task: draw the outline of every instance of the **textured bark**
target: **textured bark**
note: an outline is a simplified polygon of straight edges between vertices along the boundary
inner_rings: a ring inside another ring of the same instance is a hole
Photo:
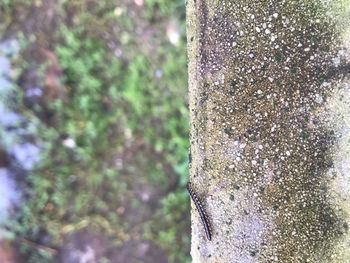
[[[318,262],[350,263],[350,217],[350,112],[349,49],[348,1],[298,0],[289,1],[227,0],[189,0],[187,4],[187,20],[191,133],[190,181],[194,192],[201,200],[212,228],[212,241],[207,240],[198,212],[192,205],[192,245],[191,254],[194,262],[228,262],[232,263],[259,262]]]

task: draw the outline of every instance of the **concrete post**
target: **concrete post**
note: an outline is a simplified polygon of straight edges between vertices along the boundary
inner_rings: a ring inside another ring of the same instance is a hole
[[[191,133],[190,181],[194,192],[200,200],[211,226],[211,242],[206,238],[205,231],[198,212],[192,204],[192,245],[191,254],[194,262],[233,263],[264,262],[295,263],[300,262],[323,263],[350,263],[350,86],[349,25],[349,1],[301,0],[187,0],[187,20]]]

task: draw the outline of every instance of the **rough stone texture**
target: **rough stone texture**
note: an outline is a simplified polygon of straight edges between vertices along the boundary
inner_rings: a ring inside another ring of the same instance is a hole
[[[225,0],[189,0],[187,4],[187,15],[191,128],[191,151],[190,180],[195,191],[202,201],[212,225],[213,233],[212,241],[207,240],[197,211],[192,208],[192,262],[229,262],[233,263],[264,262],[302,263],[307,262],[350,263],[350,216],[350,82],[348,78],[350,70],[348,13],[349,1],[296,0],[291,1]]]

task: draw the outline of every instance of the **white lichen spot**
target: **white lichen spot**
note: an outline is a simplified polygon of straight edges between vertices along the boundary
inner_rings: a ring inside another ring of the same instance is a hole
[[[320,94],[316,94],[315,97],[315,102],[319,104],[322,104],[323,102],[323,98]]]
[[[255,29],[259,34],[261,31],[262,30],[258,27],[255,27]]]
[[[271,132],[274,132],[276,128],[276,125],[274,124],[271,129]]]
[[[278,13],[274,13],[273,16],[275,18],[279,17],[278,16]]]

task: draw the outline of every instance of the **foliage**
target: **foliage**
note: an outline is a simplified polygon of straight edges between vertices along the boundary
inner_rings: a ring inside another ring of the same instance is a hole
[[[75,232],[91,225],[97,231],[110,236],[123,236],[129,229],[129,224],[114,212],[121,206],[128,206],[128,199],[135,199],[135,193],[132,189],[133,185],[143,183],[148,184],[162,193],[159,208],[144,225],[144,238],[158,244],[168,253],[170,262],[188,262],[189,238],[189,203],[184,187],[187,177],[188,160],[187,156],[188,142],[187,90],[185,45],[182,41],[177,49],[162,38],[155,55],[137,45],[138,41],[132,33],[139,22],[130,20],[126,14],[116,18],[110,1],[90,1],[89,6],[83,1],[62,1],[63,19],[69,12],[74,12],[74,23],[62,23],[55,35],[59,42],[52,44],[64,76],[61,80],[63,89],[60,97],[43,105],[41,111],[50,112],[50,120],[41,118],[42,114],[33,108],[23,108],[22,112],[31,120],[40,123],[36,140],[42,144],[42,163],[28,176],[29,198],[23,207],[16,223],[9,227],[18,235],[40,243],[44,236],[48,246],[61,247],[65,234]],[[170,1],[148,0],[144,12],[140,16],[149,26],[153,26],[155,15],[158,22],[164,20],[163,31],[166,20],[173,11],[178,11],[179,17],[184,15],[183,1]],[[116,159],[129,150],[130,145],[140,140],[145,145],[144,150],[134,152],[133,161],[127,162],[127,167],[116,168]],[[125,56],[116,56],[106,42],[114,38],[115,31],[121,41],[117,43]],[[168,194],[170,175],[163,169],[166,164],[170,166],[178,178],[176,188]],[[34,262],[46,262],[47,256],[27,249],[28,260]],[[138,206],[140,202],[134,201],[131,205]],[[71,141],[70,147],[64,142]],[[119,28],[114,28],[117,21]]]
[[[150,18],[154,17],[156,15],[165,17],[170,16],[177,15],[178,17],[183,19],[185,14],[184,9],[184,7],[185,1],[181,0],[170,1],[162,0],[145,0],[147,8],[146,13],[147,17]]]
[[[178,191],[171,193],[165,198],[162,201],[162,210],[158,213],[164,217],[163,221],[167,226],[166,230],[159,231],[157,239],[160,245],[166,250],[170,250],[174,251],[169,253],[169,260],[172,262],[191,262],[187,254],[190,246],[190,229],[185,219],[189,217],[189,201],[187,193],[179,189]],[[187,231],[182,235],[176,235],[178,229],[183,229]],[[176,251],[178,253],[174,253]]]

